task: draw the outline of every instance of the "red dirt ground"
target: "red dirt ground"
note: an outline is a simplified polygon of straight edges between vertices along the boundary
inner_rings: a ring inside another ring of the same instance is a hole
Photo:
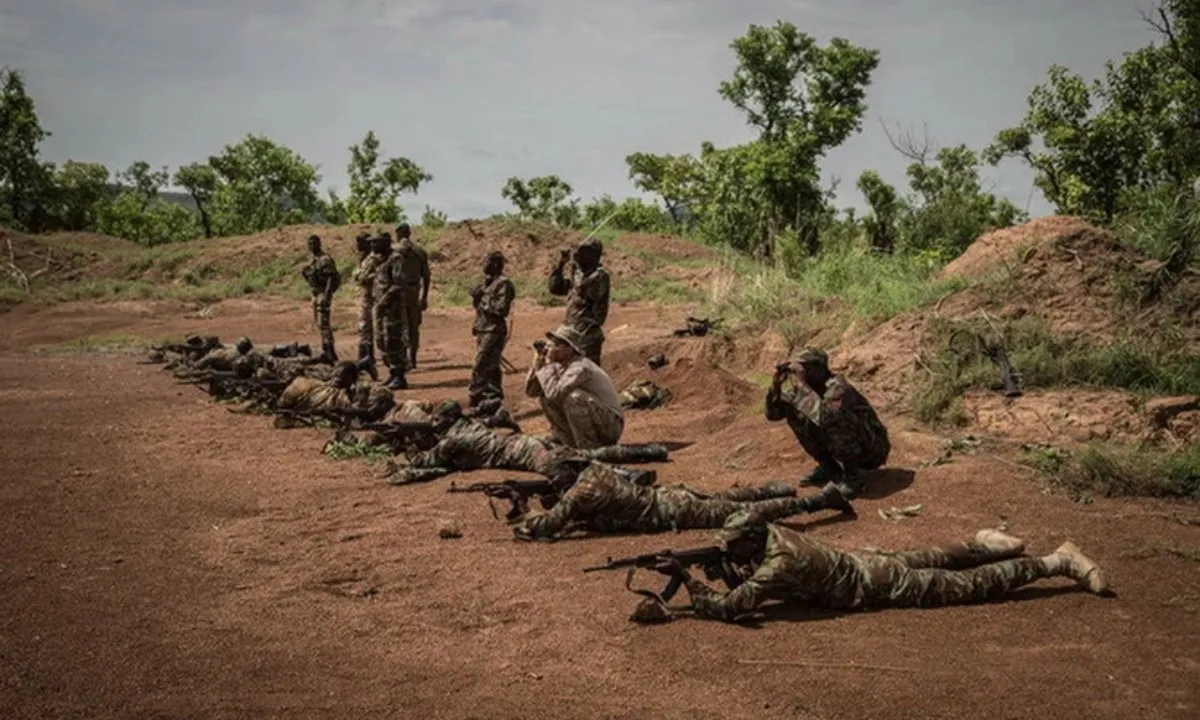
[[[83,337],[118,333],[153,338],[197,331],[229,338],[245,333],[263,343],[314,336],[303,304],[267,299],[223,302],[212,320],[186,318],[187,306],[174,303],[69,304],[46,309],[18,308],[0,318],[0,500],[4,513],[0,531],[0,703],[5,718],[161,718],[672,718],[1194,718],[1200,715],[1200,566],[1170,550],[1196,550],[1200,529],[1177,520],[1197,516],[1196,504],[1102,499],[1084,506],[1045,492],[1029,473],[983,451],[931,467],[947,440],[893,420],[894,456],[854,521],[809,520],[807,530],[825,540],[849,546],[929,545],[1006,522],[1038,554],[1071,538],[1105,567],[1119,597],[1102,599],[1047,580],[1005,602],[982,606],[837,615],[776,610],[758,630],[689,619],[646,628],[626,620],[636,598],[624,590],[622,573],[581,573],[607,556],[708,543],[711,532],[589,539],[546,545],[517,544],[479,496],[446,494],[447,480],[419,487],[388,488],[362,460],[336,461],[319,453],[328,432],[273,430],[268,418],[236,415],[132,355],[48,353],[53,346]],[[660,469],[661,480],[707,487],[798,476],[812,465],[783,426],[765,423],[757,409],[761,390],[740,378],[733,360],[719,370],[710,340],[661,340],[686,311],[633,305],[613,309],[608,349],[617,380],[657,376],[678,395],[673,404],[629,418],[626,440],[692,443]],[[464,398],[472,351],[467,312],[435,309],[426,318],[423,367],[412,375],[414,396]],[[560,320],[562,311],[521,305],[508,357],[524,369],[531,339]],[[505,387],[528,431],[543,429],[513,374]],[[673,363],[656,374],[638,367],[639,346],[667,352]],[[897,522],[882,520],[876,510],[921,504],[923,514]],[[447,518],[462,522],[464,538],[440,541],[435,526]],[[351,348],[349,303],[336,309],[340,345]],[[826,667],[742,664],[746,660],[830,664]]]

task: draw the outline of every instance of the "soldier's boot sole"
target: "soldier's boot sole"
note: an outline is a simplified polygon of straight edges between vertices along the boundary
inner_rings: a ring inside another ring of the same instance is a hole
[[[978,532],[975,537],[975,542],[985,548],[999,559],[1005,559],[1022,555],[1025,549],[1023,540],[1006,534],[998,530],[992,529],[986,529]]]
[[[1060,563],[1060,568],[1064,574],[1078,582],[1082,587],[1095,594],[1105,594],[1109,589],[1106,577],[1095,562],[1083,554],[1079,548],[1073,543],[1068,541],[1057,549],[1052,557],[1057,557]]]
[[[849,500],[842,492],[837,484],[830,482],[825,486],[817,497],[820,502],[820,507],[817,509],[824,509],[837,510],[845,514],[849,514],[854,515],[856,512]]]

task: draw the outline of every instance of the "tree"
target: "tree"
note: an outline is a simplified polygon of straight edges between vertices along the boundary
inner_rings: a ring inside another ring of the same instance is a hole
[[[581,223],[584,228],[596,228],[602,224],[607,228],[622,230],[632,232],[670,232],[675,224],[672,216],[656,205],[631,197],[618,202],[609,195],[605,195],[584,205],[581,210]]]
[[[983,156],[994,165],[1007,156],[1022,158],[1035,172],[1035,184],[1060,213],[1079,215],[1106,223],[1136,202],[1135,196],[1165,185],[1177,189],[1189,184],[1200,170],[1200,77],[1195,73],[1200,61],[1200,10],[1194,2],[1168,0],[1159,7],[1157,18],[1147,17],[1159,30],[1163,41],[1126,54],[1120,62],[1107,62],[1104,76],[1089,83],[1063,66],[1051,66],[1046,83],[1031,90],[1027,115],[1018,125],[1001,131]]]
[[[862,220],[871,241],[872,246],[884,252],[892,252],[896,244],[898,219],[904,206],[894,187],[884,181],[875,170],[867,170],[862,173],[857,182],[857,187],[864,197],[871,209],[871,213]],[[851,214],[850,219],[852,224],[854,219]]]
[[[210,205],[219,188],[220,181],[214,168],[206,163],[192,163],[178,168],[174,176],[173,181],[176,185],[183,188],[189,193],[196,205],[205,237],[210,239],[214,235],[213,224],[210,214]]]
[[[26,91],[23,75],[18,71],[0,67],[0,223],[6,223],[31,232],[39,232],[45,229],[48,222],[46,203],[51,183],[52,166],[43,165],[39,160],[40,144],[50,133],[42,129],[36,111],[35,103]]]
[[[144,209],[157,199],[161,188],[166,184],[170,175],[165,166],[158,170],[153,170],[146,161],[137,161],[125,170],[117,173],[117,182],[124,190],[140,200]]]
[[[421,220],[421,226],[430,229],[437,229],[445,227],[448,221],[447,214],[428,205],[426,205]]]
[[[694,158],[689,155],[656,155],[637,151],[625,157],[629,170],[629,178],[638,189],[660,196],[673,222],[679,225],[683,220],[683,207],[696,191],[695,184],[697,180],[697,164]]]
[[[361,144],[350,146],[351,158],[347,167],[350,180],[350,191],[346,204],[349,221],[359,223],[399,223],[404,216],[403,210],[396,205],[398,197],[405,192],[417,193],[421,184],[432,181],[433,177],[413,161],[404,157],[389,158],[380,165],[380,143],[373,131],[368,131]]]
[[[573,192],[572,186],[557,175],[546,175],[523,180],[516,177],[510,177],[501,190],[501,196],[513,203],[522,219],[552,222],[560,226],[573,227],[579,222],[580,211],[577,199],[569,199]]]
[[[151,246],[183,241],[194,237],[199,233],[195,215],[179,204],[165,201],[158,195],[170,175],[165,167],[155,171],[145,161],[138,161],[116,174],[117,194],[112,200],[99,206],[95,227],[102,233],[124,238],[139,244]]]
[[[85,231],[95,227],[102,207],[111,200],[112,192],[109,185],[109,171],[103,164],[78,162],[70,159],[58,169],[54,181],[54,209],[52,213],[58,226],[69,231]]]
[[[210,157],[208,163],[218,175],[219,183],[212,204],[212,220],[216,231],[224,235],[253,233],[284,225],[308,221],[320,212],[322,203],[316,187],[320,179],[316,168],[291,149],[276,143],[265,136],[250,134],[238,143],[226,146],[219,155]]]

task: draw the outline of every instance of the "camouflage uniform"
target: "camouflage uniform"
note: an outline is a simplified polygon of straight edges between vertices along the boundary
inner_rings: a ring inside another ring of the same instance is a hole
[[[568,295],[565,322],[583,334],[582,348],[583,354],[595,363],[600,365],[601,351],[605,338],[602,328],[609,312],[610,277],[604,266],[599,266],[587,276],[572,262],[569,276],[562,266],[556,266],[550,275],[548,287],[550,293],[559,296]]]
[[[375,275],[383,259],[378,253],[372,252],[364,257],[356,268],[352,277],[354,281],[360,288],[360,300],[358,329],[360,341],[360,355],[366,355],[370,354],[374,345],[374,308],[375,296],[373,292],[375,283]]]
[[[472,290],[476,314],[473,332],[478,346],[469,391],[469,406],[476,407],[486,400],[501,400],[503,396],[501,360],[508,337],[507,321],[515,295],[515,286],[505,275],[489,278]]]
[[[648,380],[638,380],[619,393],[622,407],[630,409],[653,409],[661,406],[669,401],[673,395],[669,391]]]
[[[317,412],[334,413],[350,409],[366,410],[368,415],[382,417],[394,406],[394,397],[388,389],[378,384],[359,384],[347,389],[338,388],[332,382],[306,377],[298,377],[285,388],[279,398],[276,407],[300,415]]]
[[[323,348],[328,352],[332,351],[334,343],[331,321],[331,313],[332,293],[326,292],[326,288],[329,282],[338,272],[335,262],[328,254],[322,253],[315,256],[303,272],[310,288],[314,322],[318,330]]]
[[[845,552],[778,525],[767,524],[764,557],[740,585],[727,593],[720,593],[695,578],[685,582],[697,616],[730,621],[746,615],[767,601],[778,600],[839,610],[878,607],[931,607],[987,601],[1042,578],[1074,574],[1065,562],[1023,556],[1023,545],[997,545],[977,540],[928,549],[893,552],[873,551]],[[731,541],[731,531],[722,532],[722,542]],[[1099,574],[1092,579],[1098,589],[1101,584]]]
[[[828,381],[823,396],[802,383],[795,388],[778,393],[768,390],[765,405],[766,419],[771,422],[786,420],[801,446],[822,466],[840,468],[851,485],[841,490],[849,496],[856,492],[857,471],[876,469],[886,462],[891,448],[887,430],[867,400],[843,377],[835,375]]]
[[[550,539],[578,527],[597,533],[633,532],[644,533],[701,528],[720,528],[730,515],[751,505],[766,517],[773,519],[822,509],[823,504],[812,497],[795,498],[795,489],[782,484],[739,488],[708,494],[681,485],[665,486],[642,486],[623,480],[604,464],[592,463],[579,476],[575,483],[548,512],[527,517],[513,532],[523,539]]]
[[[404,258],[398,266],[399,273],[398,280],[402,288],[402,297],[400,311],[403,315],[403,323],[408,363],[410,369],[416,367],[420,336],[420,326],[422,322],[422,285],[429,282],[430,272],[427,252],[405,237],[399,241],[395,252]]]
[[[259,352],[252,350],[243,354],[234,347],[222,347],[210,352],[189,367],[184,365],[184,371],[203,371],[236,372],[239,367],[247,368],[252,372],[264,366],[269,359]]]
[[[408,368],[408,353],[405,345],[406,339],[403,279],[407,264],[411,264],[413,256],[393,251],[378,267],[375,274],[374,297],[375,340],[385,365],[395,373],[402,375]]]
[[[587,450],[581,450],[522,434],[499,434],[480,421],[464,417],[451,426],[433,448],[428,451],[409,453],[407,468],[400,468],[388,482],[396,484],[433,480],[455,472],[485,469],[499,469],[550,475],[557,464],[565,460],[578,459],[595,459],[616,464],[663,461],[667,459],[664,448],[656,446],[612,446]]]

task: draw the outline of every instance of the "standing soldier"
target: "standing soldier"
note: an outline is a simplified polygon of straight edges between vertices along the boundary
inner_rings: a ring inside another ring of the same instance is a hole
[[[375,272],[373,291],[374,303],[375,341],[384,362],[389,370],[389,377],[385,384],[391,390],[408,388],[405,376],[407,364],[407,354],[405,350],[405,334],[401,277],[405,256],[392,250],[390,235],[385,232],[376,238],[376,252],[379,256],[379,264]]]
[[[549,279],[549,293],[560,296],[568,295],[565,324],[574,328],[581,334],[583,354],[595,364],[600,365],[601,348],[605,339],[602,327],[607,318],[609,306],[610,277],[605,268],[600,265],[602,246],[599,240],[593,238],[585,241],[576,249],[570,273],[566,274],[565,270],[571,251],[564,250]]]
[[[307,238],[307,246],[312,255],[312,260],[301,273],[309,284],[311,294],[314,322],[320,335],[324,357],[331,362],[337,362],[331,323],[331,305],[333,295],[340,286],[341,279],[340,274],[332,257],[322,251],[320,238],[316,235],[312,235]]]
[[[470,291],[476,315],[473,331],[478,346],[469,391],[469,407],[474,408],[488,400],[501,401],[503,397],[501,359],[508,337],[507,321],[515,295],[515,288],[512,282],[503,274],[506,260],[501,252],[491,252],[485,257],[483,281]]]
[[[406,341],[410,369],[417,367],[417,355],[420,339],[420,328],[423,313],[427,308],[431,276],[427,252],[411,241],[411,228],[406,222],[397,226],[396,231],[400,251],[409,253],[414,260],[406,266],[404,281],[404,310],[407,336]]]
[[[358,253],[358,265],[352,277],[360,289],[359,325],[359,344],[358,355],[360,360],[374,357],[374,300],[373,289],[376,271],[383,258],[374,250],[375,242],[366,231],[356,237],[356,246]]]

